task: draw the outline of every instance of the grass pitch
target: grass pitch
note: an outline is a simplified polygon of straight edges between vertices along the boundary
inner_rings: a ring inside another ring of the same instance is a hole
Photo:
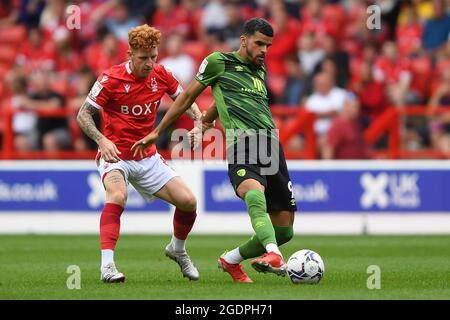
[[[116,265],[127,277],[125,284],[102,284],[99,279],[99,264],[100,258],[98,236],[48,235],[0,235],[0,299],[174,299],[178,300],[201,299],[271,299],[278,300],[293,299],[297,300],[310,299],[450,299],[450,236],[295,236],[293,240],[281,248],[286,259],[294,252],[306,248],[317,251],[323,258],[325,265],[325,276],[318,285],[293,285],[288,279],[269,274],[260,274],[253,270],[248,262],[244,262],[244,268],[253,280],[254,284],[234,284],[228,275],[217,268],[217,258],[224,250],[233,248],[245,241],[248,236],[203,236],[194,234],[190,237],[188,247],[191,256],[200,271],[201,279],[197,281],[189,281],[181,275],[178,265],[164,256],[163,250],[171,236],[123,235],[116,249]],[[81,289],[68,290],[66,283],[69,276],[66,269],[71,265],[78,265],[81,271]],[[372,264],[381,268],[381,289],[367,289],[367,282],[370,275],[366,270]]]

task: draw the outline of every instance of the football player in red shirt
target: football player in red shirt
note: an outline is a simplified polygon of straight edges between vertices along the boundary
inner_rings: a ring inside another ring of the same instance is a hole
[[[181,93],[182,89],[175,77],[161,65],[156,63],[161,35],[160,31],[146,24],[137,27],[129,31],[129,61],[114,66],[105,71],[99,76],[78,113],[77,120],[83,131],[98,144],[99,151],[96,158],[97,166],[106,191],[106,201],[100,219],[101,269],[101,279],[105,282],[124,282],[125,276],[116,269],[114,261],[114,251],[120,232],[120,217],[127,201],[127,184],[131,183],[140,194],[147,198],[158,197],[176,206],[173,222],[174,231],[171,242],[165,248],[166,255],[180,265],[182,274],[192,280],[196,280],[200,277],[198,271],[186,253],[185,241],[194,223],[196,216],[196,198],[178,175],[165,162],[158,153],[154,145],[134,156],[130,149],[135,142],[152,131],[161,98],[166,93],[174,99]],[[103,109],[103,135],[95,126],[93,115]],[[200,119],[201,114],[195,102],[187,112],[194,120]]]

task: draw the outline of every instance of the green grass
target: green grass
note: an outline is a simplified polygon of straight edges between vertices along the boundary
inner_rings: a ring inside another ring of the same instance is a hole
[[[450,299],[450,236],[297,236],[282,249],[286,258],[295,251],[304,248],[312,249],[320,253],[324,260],[326,269],[324,278],[319,285],[293,285],[288,279],[269,274],[256,273],[246,261],[243,266],[253,280],[253,284],[233,284],[229,275],[218,270],[216,260],[225,249],[230,249],[246,240],[246,236],[208,236],[192,235],[189,242],[188,249],[201,274],[201,280],[194,282],[182,277],[176,264],[164,256],[163,248],[171,236],[123,235],[116,249],[116,265],[127,277],[125,284],[102,284],[99,279],[99,249],[98,236],[81,236],[1,235],[0,243],[0,299],[275,299]],[[81,290],[69,290],[65,284],[70,275],[66,272],[68,265],[78,265],[81,270]],[[369,265],[378,265],[381,269],[381,289],[368,290],[366,284],[370,274],[366,272]]]

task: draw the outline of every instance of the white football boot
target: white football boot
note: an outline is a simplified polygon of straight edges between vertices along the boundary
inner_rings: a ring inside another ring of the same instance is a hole
[[[106,265],[107,266],[101,267],[101,280],[106,283],[112,283],[123,282],[125,281],[125,277],[123,273],[119,272],[116,268],[114,262],[111,262]]]
[[[177,252],[172,248],[171,244],[168,244],[165,249],[165,255],[171,259],[177,262],[180,267],[183,276],[188,278],[191,280],[198,280],[199,278],[199,273],[197,269],[193,263],[192,262],[186,251],[181,252]]]

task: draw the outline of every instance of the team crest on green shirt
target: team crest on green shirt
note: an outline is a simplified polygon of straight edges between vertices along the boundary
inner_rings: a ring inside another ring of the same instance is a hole
[[[245,176],[246,172],[246,170],[244,169],[240,169],[237,171],[237,175],[240,177],[241,177]]]
[[[243,71],[244,69],[242,66],[238,65],[236,67],[235,65],[235,70],[239,72]]]

